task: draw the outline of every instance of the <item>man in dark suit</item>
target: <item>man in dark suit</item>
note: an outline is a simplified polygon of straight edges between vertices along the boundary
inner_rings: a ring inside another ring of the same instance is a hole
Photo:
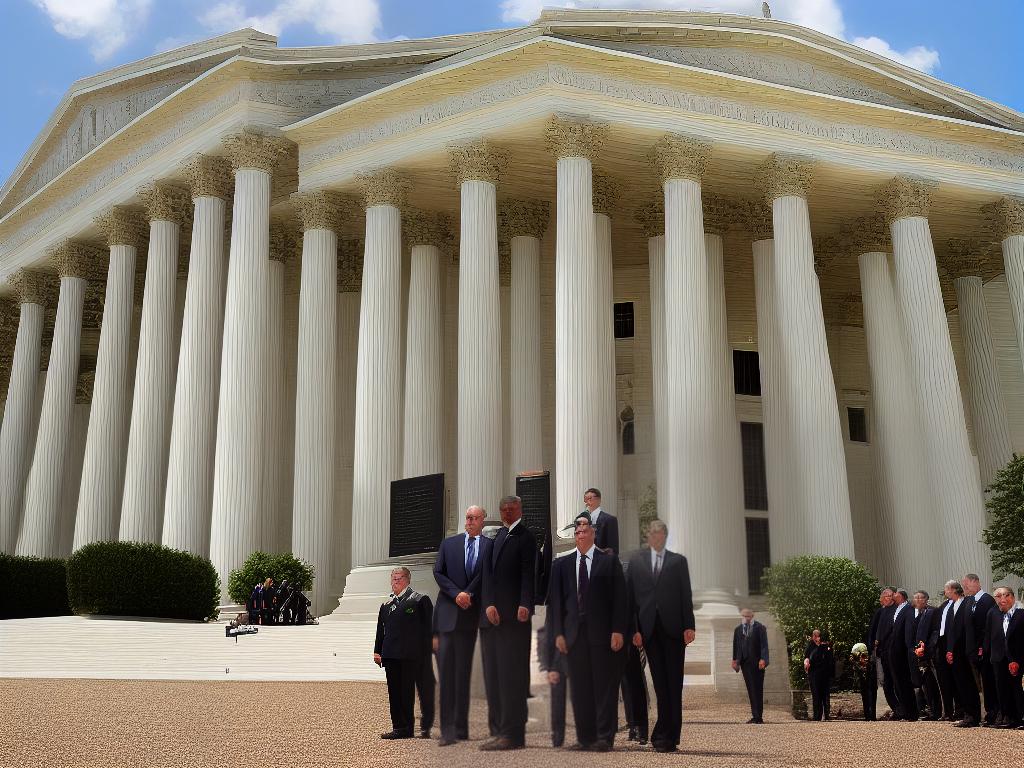
[[[763,693],[765,670],[769,662],[769,653],[766,628],[761,623],[754,620],[754,613],[750,608],[744,608],[741,612],[742,621],[733,632],[732,669],[742,672],[750,703],[752,716],[747,724],[763,724]]]
[[[595,543],[598,548],[604,550],[611,550],[611,554],[619,555],[619,531],[617,518],[603,509],[601,491],[595,488],[588,488],[584,493],[583,500],[595,531]]]
[[[568,657],[570,690],[578,743],[569,749],[606,752],[612,749],[617,728],[618,689],[624,663],[624,640],[629,622],[624,574],[619,559],[598,549],[595,544],[595,530],[586,511],[574,520],[576,549],[573,554],[557,559],[553,565],[548,604],[556,649]]]
[[[999,716],[998,707],[998,697],[994,673],[983,647],[986,623],[989,611],[996,607],[992,596],[983,589],[978,574],[969,573],[964,576],[961,582],[966,596],[969,600],[972,619],[971,633],[968,637],[973,652],[972,661],[972,669],[979,684],[983,691],[985,710],[983,725],[987,727],[993,726]]]
[[[889,651],[894,621],[901,597],[896,589],[892,589],[892,601],[881,613],[875,639],[880,669],[882,670],[881,683],[884,695],[890,709],[889,715],[882,718],[898,720],[902,718],[902,710],[898,698],[894,674],[890,664],[890,656]]]
[[[382,605],[379,612],[373,658],[374,662],[384,668],[386,674],[392,726],[392,730],[381,735],[382,739],[397,739],[412,738],[414,727],[414,708],[416,684],[423,674],[423,665],[431,663],[432,641],[432,603],[428,597],[410,589],[411,573],[406,567],[397,567],[391,571],[391,594],[389,600]]]
[[[956,595],[953,585],[958,583],[954,581],[948,581],[944,586],[945,601],[937,609],[935,641],[933,647],[932,664],[939,687],[942,704],[941,720],[952,722],[959,719],[962,715],[956,693],[956,689],[951,667],[946,662],[945,658],[947,647],[947,633],[952,631],[953,607]]]
[[[666,549],[668,530],[664,521],[654,520],[649,524],[647,537],[648,547],[637,551],[630,559],[627,587],[633,608],[634,646],[646,648],[657,698],[658,720],[650,737],[657,752],[673,752],[677,750],[680,738],[682,719],[683,668],[686,648],[695,638],[695,624],[690,577],[686,557]]]
[[[877,688],[879,679],[884,679],[884,673],[881,666],[881,659],[879,652],[878,634],[883,613],[892,603],[894,588],[886,587],[880,592],[879,601],[879,606],[873,614],[865,641],[866,646],[870,655],[870,663],[866,673],[867,678],[864,682],[867,697],[866,701],[868,706],[866,713],[871,712],[869,719],[874,720],[877,697]]]
[[[492,738],[481,745],[482,750],[504,750],[519,749],[525,747],[525,727],[528,716],[527,699],[529,692],[531,637],[531,617],[534,611],[537,544],[533,534],[522,521],[522,505],[518,496],[506,496],[500,502],[500,512],[503,526],[496,535],[490,555],[483,562],[482,586],[481,647]]]
[[[912,622],[908,621],[907,626],[908,633],[907,646],[912,649],[909,655],[909,665],[912,684],[918,692],[918,711],[926,704],[929,713],[921,718],[930,721],[938,720],[942,711],[941,697],[932,662],[938,629],[938,611],[929,605],[929,596],[927,592],[920,590],[914,593],[913,602],[914,617]]]
[[[465,532],[446,538],[440,546],[434,566],[434,577],[439,589],[434,616],[434,631],[438,638],[438,672],[440,680],[440,715],[441,727],[440,746],[447,746],[468,738],[468,718],[472,665],[480,617],[481,588],[483,561],[490,556],[493,541],[481,535],[486,514],[482,507],[470,506],[465,513]]]
[[[998,705],[1000,714],[995,726],[999,728],[1015,728],[1020,726],[1024,717],[1024,690],[1021,686],[1021,679],[1019,655],[1020,637],[1024,635],[1024,611],[1015,609],[1015,597],[1010,587],[998,587],[993,594],[996,605],[988,614],[984,641],[985,655],[988,659],[995,679],[999,701]]]
[[[963,719],[954,723],[955,727],[976,727],[980,725],[981,707],[977,686],[972,669],[972,658],[977,656],[976,649],[972,648],[972,618],[969,599],[965,597],[962,585],[958,582],[949,582],[947,595],[952,595],[952,626],[949,626],[947,613],[946,640],[946,662],[951,670],[959,704],[963,711]]]
[[[894,599],[896,609],[893,619],[893,627],[888,639],[889,668],[892,672],[894,689],[899,707],[898,715],[899,719],[916,721],[919,715],[910,670],[910,659],[915,646],[914,639],[915,634],[913,624],[914,610],[910,605],[907,591],[899,588]]]

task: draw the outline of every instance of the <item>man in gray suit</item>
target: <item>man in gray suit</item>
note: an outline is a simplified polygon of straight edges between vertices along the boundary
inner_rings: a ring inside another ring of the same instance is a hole
[[[747,724],[763,724],[763,694],[765,670],[769,662],[769,653],[766,627],[762,624],[754,620],[754,614],[751,609],[745,608],[741,611],[742,623],[734,629],[732,660],[732,669],[742,672],[750,703],[752,716]]]

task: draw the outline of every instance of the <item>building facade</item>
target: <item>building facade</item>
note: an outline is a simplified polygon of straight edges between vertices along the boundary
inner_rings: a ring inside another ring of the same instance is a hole
[[[701,601],[727,605],[757,586],[762,565],[802,552],[856,557],[884,579],[935,588],[950,575],[986,571],[984,487],[1024,439],[1024,115],[863,50],[790,23],[722,14],[546,10],[535,24],[520,29],[358,46],[282,49],[272,37],[248,29],[127,65],[75,84],[5,186],[0,197],[0,391],[6,391],[0,444],[0,549],[21,554],[63,556],[91,540],[156,541],[211,557],[223,580],[253,550],[292,550],[317,567],[316,610],[329,613],[355,573],[388,560],[388,487],[394,479],[444,471],[450,530],[470,503],[495,511],[520,471],[551,470],[557,523],[571,520],[588,485],[602,488],[606,508],[621,518],[625,546],[639,545],[641,515],[655,512],[670,524],[671,546],[687,554]]]

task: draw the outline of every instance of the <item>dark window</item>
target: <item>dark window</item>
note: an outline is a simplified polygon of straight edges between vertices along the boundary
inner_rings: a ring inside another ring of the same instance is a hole
[[[748,577],[749,594],[763,594],[762,579],[763,572],[770,564],[769,527],[767,518],[745,518],[746,530],[747,557]]]
[[[758,355],[757,351],[733,350],[734,388],[736,394],[757,396],[761,395],[760,377]]]
[[[635,452],[635,430],[633,421],[629,421],[624,423],[622,431],[622,451],[623,455],[633,455]]]
[[[866,412],[865,408],[859,408],[847,407],[848,417],[849,435],[852,442],[868,443]]]
[[[755,510],[768,510],[768,502],[764,448],[763,425],[759,423],[741,422],[741,431],[743,471],[744,505],[746,509]]]
[[[614,304],[614,337],[617,339],[634,338],[634,306],[633,302],[621,302]]]

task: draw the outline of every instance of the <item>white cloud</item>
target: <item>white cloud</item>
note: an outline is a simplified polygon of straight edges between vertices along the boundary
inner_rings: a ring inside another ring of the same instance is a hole
[[[132,33],[138,32],[148,16],[152,0],[32,0],[35,5],[49,17],[56,32],[70,39],[88,39],[90,51],[97,61],[107,59],[126,43]]]
[[[503,21],[529,23],[535,21],[544,8],[585,8],[711,11],[761,16],[762,0],[710,0],[705,2],[690,0],[501,0]],[[773,18],[792,22],[840,39],[845,39],[845,25],[839,0],[769,0]],[[854,38],[853,44],[911,67],[930,73],[939,65],[939,52],[922,46],[915,46],[903,52],[895,50],[883,39],[873,36]]]
[[[200,22],[210,30],[218,34],[246,27],[251,27],[268,34],[279,35],[288,27],[310,25],[317,32],[331,38],[334,42],[345,44],[372,42],[378,39],[377,34],[381,24],[379,0],[278,0],[264,13],[250,13],[245,2],[238,0],[228,0],[217,4],[199,17]]]

